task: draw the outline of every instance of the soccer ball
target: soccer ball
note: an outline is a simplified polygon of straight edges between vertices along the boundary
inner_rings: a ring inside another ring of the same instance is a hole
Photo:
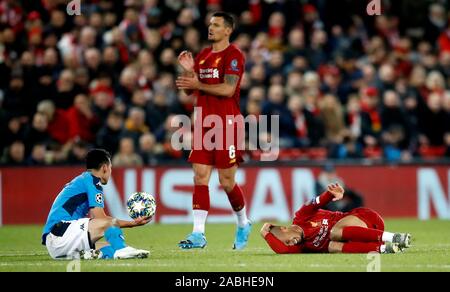
[[[127,208],[129,216],[134,219],[141,217],[153,217],[156,211],[156,202],[155,198],[151,195],[147,193],[143,192],[135,192],[128,198],[127,203]]]

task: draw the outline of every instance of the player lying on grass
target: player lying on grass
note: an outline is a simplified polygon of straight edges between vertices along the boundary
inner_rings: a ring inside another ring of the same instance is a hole
[[[410,246],[411,235],[406,233],[392,233],[384,231],[384,221],[378,213],[368,208],[357,208],[347,213],[327,211],[319,208],[326,206],[330,202],[342,199],[344,195],[344,189],[337,183],[328,186],[327,191],[315,198],[312,202],[301,207],[296,213],[291,226],[276,226],[266,222],[261,229],[261,234],[273,251],[279,254],[298,253],[367,253],[371,252],[386,253],[397,253]]]
[[[95,258],[114,259],[145,258],[149,255],[149,251],[136,249],[126,245],[121,228],[129,228],[144,225],[150,222],[151,218],[139,218],[134,221],[123,221],[107,216],[104,211],[103,189],[100,184],[106,185],[111,175],[112,167],[110,155],[107,151],[100,149],[93,149],[86,155],[86,166],[87,170],[67,184],[57,197],[52,206],[42,236],[42,244],[46,246],[51,257],[55,259],[71,259],[76,258],[91,259]],[[97,242],[105,236],[107,243]],[[85,218],[88,213],[90,218]]]

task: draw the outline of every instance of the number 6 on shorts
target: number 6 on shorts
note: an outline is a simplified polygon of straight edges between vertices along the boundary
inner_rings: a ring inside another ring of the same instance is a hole
[[[236,156],[236,150],[234,145],[231,145],[229,148],[229,157],[230,159],[234,159]]]

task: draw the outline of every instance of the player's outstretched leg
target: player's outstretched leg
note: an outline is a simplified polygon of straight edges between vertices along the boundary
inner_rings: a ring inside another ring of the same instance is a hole
[[[90,251],[84,251],[83,254],[80,254],[82,259],[93,259],[97,258],[106,259],[123,259],[142,258],[146,258],[149,256],[150,252],[146,250],[138,249],[126,245],[123,233],[121,229],[113,224],[113,220],[108,218],[94,219],[89,222],[89,231],[91,238],[93,244],[104,237],[109,244],[101,248],[97,251],[92,250]]]
[[[411,246],[411,234],[407,233],[395,233],[384,231],[384,224],[378,215],[374,212],[368,212],[365,210],[360,210],[359,216],[365,216],[367,222],[372,222],[371,226],[381,226],[377,229],[367,227],[368,225],[359,218],[353,215],[347,216],[340,220],[331,230],[330,237],[332,241],[364,242],[369,242],[390,243],[397,244],[400,249],[403,250]],[[373,216],[374,214],[378,216]]]
[[[398,245],[402,249],[409,248],[411,245],[411,234],[407,233],[395,233],[367,228],[354,226],[348,226],[343,228],[342,233],[341,240],[347,241],[366,242],[385,242],[394,243]]]
[[[389,242],[385,243],[371,242],[341,242],[331,241],[327,250],[331,253],[369,253],[374,252],[384,254],[393,254],[402,252],[402,250],[397,243],[393,243]]]

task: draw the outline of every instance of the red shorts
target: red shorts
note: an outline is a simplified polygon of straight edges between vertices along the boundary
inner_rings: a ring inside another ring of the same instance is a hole
[[[240,133],[235,129],[234,134],[234,139],[231,141],[227,141],[226,135],[225,131],[221,131],[222,135],[221,140],[215,141],[217,147],[213,147],[216,149],[208,150],[209,148],[205,149],[205,145],[202,144],[201,149],[196,149],[194,140],[193,149],[190,154],[188,160],[190,163],[194,163],[214,166],[219,169],[227,169],[240,164],[243,160],[243,147],[238,147],[238,145],[243,145],[243,140],[242,134],[240,139],[238,139],[239,134],[244,133],[242,132]],[[206,137],[205,136],[207,129],[202,132],[202,137]],[[193,139],[195,140],[195,134]]]
[[[345,214],[346,215],[352,215],[357,217],[366,223],[367,227],[370,228],[379,230],[384,231],[385,226],[384,225],[384,221],[380,215],[376,212],[368,208],[356,208]]]

